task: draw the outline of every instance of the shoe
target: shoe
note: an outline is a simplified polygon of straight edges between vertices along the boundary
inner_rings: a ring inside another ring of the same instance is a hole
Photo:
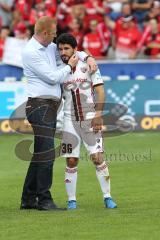
[[[71,200],[69,201],[68,202],[68,208],[69,210],[74,209],[78,208],[77,207],[77,204],[75,200]]]
[[[64,211],[68,209],[64,208],[61,208],[57,206],[56,205],[54,202],[46,202],[48,203],[38,204],[37,209],[43,211]]]
[[[117,208],[117,204],[115,203],[111,197],[107,197],[109,198],[105,198],[104,201],[106,208],[108,208],[112,209]]]
[[[21,202],[20,209],[21,210],[35,209],[37,209],[37,204],[38,206],[37,202],[38,201],[34,202]]]

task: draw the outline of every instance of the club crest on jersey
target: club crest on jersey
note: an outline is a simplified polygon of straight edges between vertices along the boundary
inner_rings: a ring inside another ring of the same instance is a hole
[[[80,69],[84,74],[87,70],[87,68],[85,67],[81,67]]]

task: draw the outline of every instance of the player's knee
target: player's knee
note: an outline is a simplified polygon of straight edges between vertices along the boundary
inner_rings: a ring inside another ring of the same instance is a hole
[[[97,152],[99,153],[91,154],[91,158],[92,162],[96,165],[98,165],[102,164],[104,160],[103,157],[103,153],[101,152]]]
[[[70,157],[71,158],[67,158],[66,162],[67,160],[67,165],[69,168],[73,168],[77,166],[78,164],[78,158]]]

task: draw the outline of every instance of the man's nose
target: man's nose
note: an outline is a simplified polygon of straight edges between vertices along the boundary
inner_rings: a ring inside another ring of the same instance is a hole
[[[65,50],[62,50],[62,55],[65,55]]]

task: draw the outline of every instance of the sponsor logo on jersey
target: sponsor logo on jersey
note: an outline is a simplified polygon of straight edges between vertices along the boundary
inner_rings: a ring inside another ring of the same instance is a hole
[[[83,82],[87,82],[87,78],[78,78],[70,80],[63,84],[66,86],[66,85],[78,82],[82,83]]]

